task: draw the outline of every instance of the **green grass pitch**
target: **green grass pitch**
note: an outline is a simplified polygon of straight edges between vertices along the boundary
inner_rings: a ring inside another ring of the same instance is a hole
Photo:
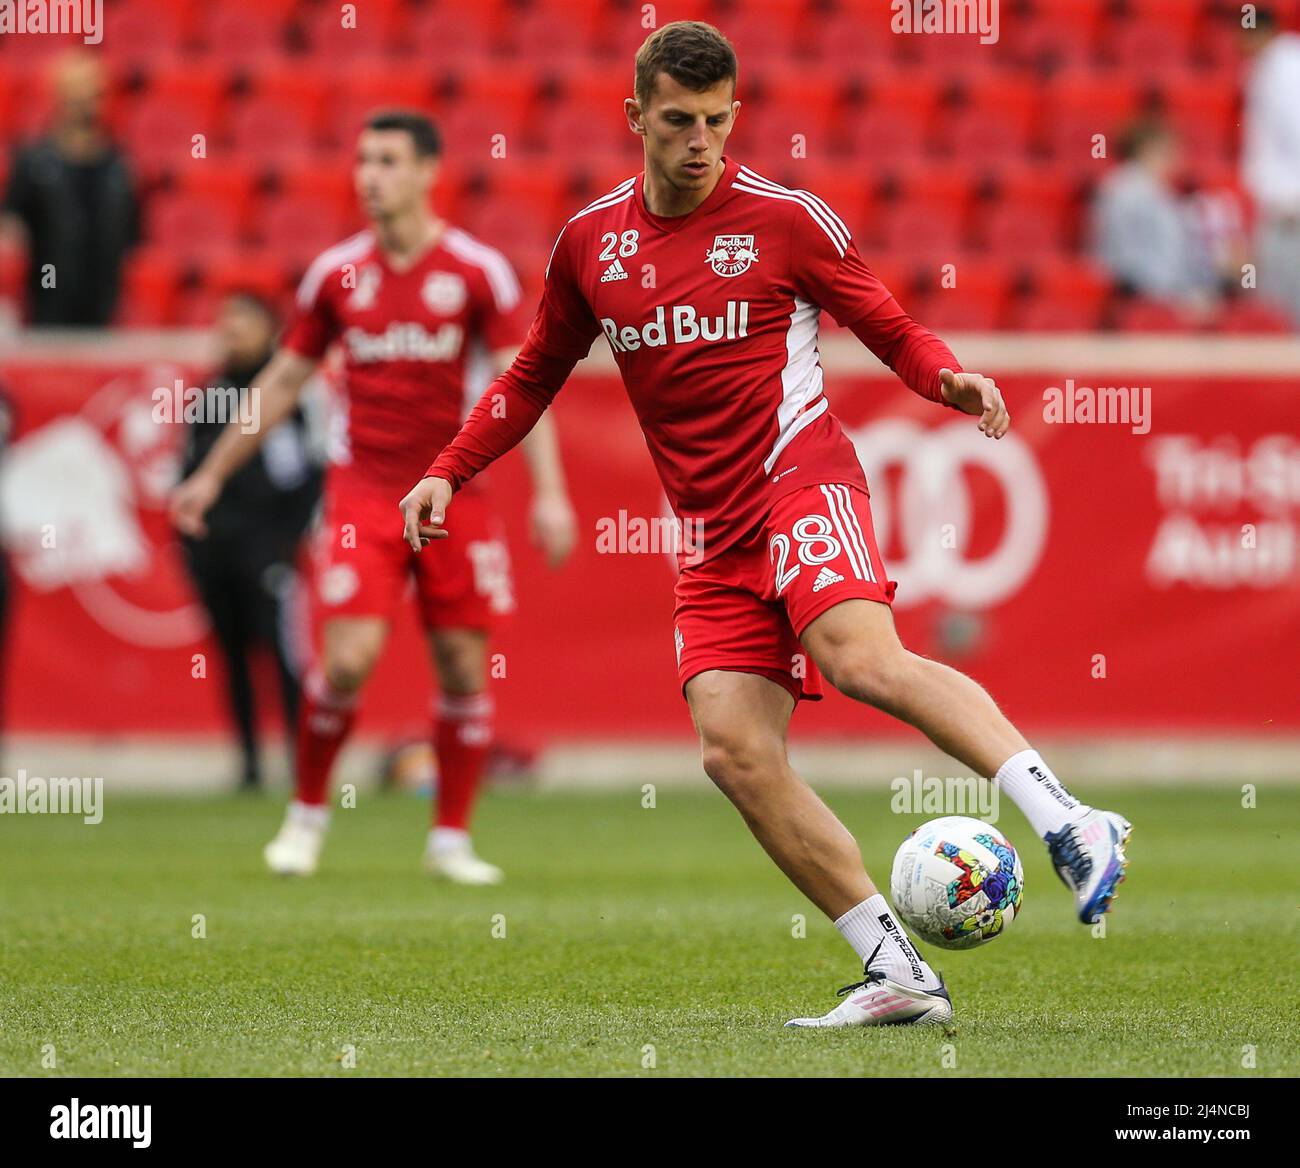
[[[238,1075],[952,1076],[1049,1075],[1285,1076],[1300,1073],[1300,1013],[1296,1008],[1297,898],[1290,881],[1300,788],[1261,787],[1256,809],[1243,809],[1240,786],[1124,789],[1089,792],[1134,821],[1130,874],[1101,940],[1072,919],[1070,901],[1020,814],[1008,807],[1000,825],[1021,848],[1026,870],[1025,912],[1006,936],[972,953],[923,952],[946,974],[957,1010],[956,1028],[787,1033],[785,1018],[829,1009],[837,987],[859,976],[851,950],[768,862],[731,808],[701,780],[700,790],[659,789],[656,808],[643,810],[639,786],[622,793],[500,793],[484,799],[477,837],[481,853],[507,867],[508,883],[497,889],[460,889],[432,882],[419,871],[428,804],[413,796],[361,796],[357,809],[338,810],[320,874],[310,881],[279,881],[264,874],[259,850],[279,824],[281,801],[251,797],[169,799],[107,795],[104,822],[92,828],[71,817],[5,815],[0,822],[0,1075]],[[869,867],[884,882],[897,843],[924,818],[891,815],[888,792],[829,792],[828,800],[858,837]]]

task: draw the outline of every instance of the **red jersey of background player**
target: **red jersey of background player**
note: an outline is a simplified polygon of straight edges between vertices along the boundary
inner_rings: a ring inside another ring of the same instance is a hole
[[[519,284],[510,265],[500,253],[458,228],[448,226],[436,243],[407,270],[395,271],[378,246],[372,231],[365,230],[323,252],[307,270],[297,294],[297,313],[282,343],[308,359],[319,360],[334,341],[341,343],[347,404],[347,443],[336,474],[356,474],[371,484],[404,487],[423,472],[430,448],[439,449],[454,437],[464,417],[467,367],[480,349],[489,352],[517,345],[526,327]]]
[[[823,308],[855,333],[918,394],[941,403],[940,369],[961,369],[947,345],[906,316],[885,286],[867,269],[841,219],[816,195],[779,185],[724,157],[724,171],[712,193],[689,214],[659,217],[645,209],[641,175],[626,181],[570,219],[553,248],[541,304],[518,359],[490,392],[505,395],[504,408],[493,408],[487,395],[471,413],[460,435],[424,473],[460,485],[525,434],[599,334],[609,342],[673,510],[696,536],[695,559],[711,559],[756,527],[779,496],[816,483],[866,484],[855,450],[827,406],[818,351],[818,319]]]

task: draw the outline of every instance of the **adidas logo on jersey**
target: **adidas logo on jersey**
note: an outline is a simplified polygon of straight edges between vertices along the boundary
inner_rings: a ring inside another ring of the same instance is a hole
[[[820,570],[811,590],[815,593],[820,591],[826,587],[842,582],[845,578],[825,565]]]
[[[628,273],[624,268],[620,259],[616,258],[608,267],[599,279],[603,283],[629,279]]]

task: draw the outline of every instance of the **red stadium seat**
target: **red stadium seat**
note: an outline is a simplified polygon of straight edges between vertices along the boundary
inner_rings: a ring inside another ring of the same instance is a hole
[[[898,201],[882,206],[878,218],[879,238],[887,250],[894,255],[913,257],[930,265],[936,273],[944,263],[956,263],[967,250],[966,226],[963,217],[954,214],[953,204],[949,200],[916,198]]]
[[[640,148],[640,139],[631,133],[621,107],[613,102],[602,108],[594,108],[568,100],[541,104],[531,123],[526,141],[529,149],[543,155],[558,158],[571,158],[576,152],[595,157],[626,157],[628,153]]]
[[[227,165],[219,159],[190,159],[170,172],[171,190],[188,198],[215,199],[227,206],[240,226],[249,223],[249,216],[257,190],[255,177],[242,169]]]
[[[149,68],[178,54],[187,30],[188,9],[186,5],[154,4],[137,0],[133,3],[105,5],[105,29],[102,41],[94,51],[103,53],[112,66],[119,69]]]
[[[1194,331],[1199,327],[1183,313],[1169,305],[1151,300],[1139,299],[1121,303],[1116,307],[1114,315],[1115,326],[1122,332],[1173,332],[1178,333]]]
[[[264,96],[252,96],[232,103],[229,115],[229,145],[231,153],[244,166],[260,173],[272,173],[297,163],[312,152],[316,139],[313,123],[308,114],[298,106]]]
[[[267,249],[284,258],[291,267],[304,266],[326,248],[340,241],[346,234],[344,218],[336,205],[307,193],[287,193],[281,192],[267,197],[256,206],[252,219],[255,236]]]
[[[1039,256],[1027,264],[1031,295],[1046,300],[1071,300],[1087,309],[1099,311],[1109,297],[1112,282],[1105,272],[1090,260],[1071,256]]]
[[[996,166],[1021,160],[1027,155],[1029,146],[1029,121],[1026,110],[1015,113],[1005,111],[997,115],[986,109],[966,108],[939,119],[942,125],[936,136],[938,153],[963,165],[974,163]]]
[[[884,4],[860,5],[839,6],[834,12],[811,19],[806,44],[810,57],[822,71],[845,81],[869,84],[876,78],[893,72],[907,38],[893,34],[890,27],[890,7]]]
[[[233,247],[240,242],[242,227],[233,208],[221,198],[210,194],[193,194],[182,191],[158,193],[150,199],[145,208],[145,236],[148,242],[182,257],[193,257]]]
[[[183,265],[169,248],[153,246],[137,248],[129,254],[124,266],[122,287],[116,323],[123,327],[147,327],[174,323]]]
[[[325,166],[312,162],[285,169],[278,173],[275,189],[276,194],[289,198],[310,200],[338,221],[344,220],[356,209],[357,203],[350,166]]]
[[[422,71],[395,71],[388,67],[360,68],[351,71],[347,80],[336,93],[329,120],[329,130],[335,141],[350,151],[357,136],[368,118],[379,110],[397,108],[415,110],[434,117],[437,105],[430,77]]]
[[[1056,298],[1032,295],[1014,301],[1009,308],[1006,323],[1009,328],[1031,332],[1089,332],[1098,330],[1103,322],[1101,302],[1082,302],[1072,297]]]
[[[1069,246],[1060,210],[1045,203],[1001,200],[980,212],[978,236],[989,250],[996,254],[1038,255],[1064,252]]]
[[[297,22],[309,53],[319,60],[345,67],[345,63],[379,59],[385,55],[399,29],[401,0],[365,0],[354,4],[344,5],[331,2],[306,11]]]
[[[1288,334],[1295,331],[1295,326],[1280,307],[1249,297],[1242,297],[1228,303],[1219,321],[1219,328],[1226,332],[1250,334]]]
[[[246,69],[251,62],[261,66],[284,57],[288,48],[292,9],[296,0],[225,0],[219,4],[201,4],[195,26],[196,41],[212,59],[228,67]]]
[[[501,162],[483,169],[482,176],[487,185],[484,195],[486,201],[528,208],[528,213],[539,215],[545,224],[548,247],[560,225],[579,209],[568,195],[568,174],[555,167],[536,166],[529,162]]]
[[[195,160],[196,135],[203,135],[202,148],[209,162],[218,157],[219,138],[216,124],[200,105],[178,99],[171,101],[154,101],[143,98],[123,119],[120,135],[135,171],[147,181],[185,168]]]
[[[926,157],[928,143],[924,124],[904,111],[889,109],[867,108],[849,113],[838,142],[839,152],[852,165],[869,167],[877,172],[882,168],[916,168]]]
[[[287,301],[293,290],[291,271],[276,257],[257,247],[212,257],[205,262],[200,273],[202,284],[215,296],[224,296],[240,290],[252,291],[281,306]]]

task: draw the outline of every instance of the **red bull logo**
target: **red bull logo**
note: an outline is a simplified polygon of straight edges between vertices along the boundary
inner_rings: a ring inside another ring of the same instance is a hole
[[[734,277],[748,270],[758,257],[753,234],[749,235],[722,235],[716,236],[712,247],[705,256],[715,274],[725,277]]]

